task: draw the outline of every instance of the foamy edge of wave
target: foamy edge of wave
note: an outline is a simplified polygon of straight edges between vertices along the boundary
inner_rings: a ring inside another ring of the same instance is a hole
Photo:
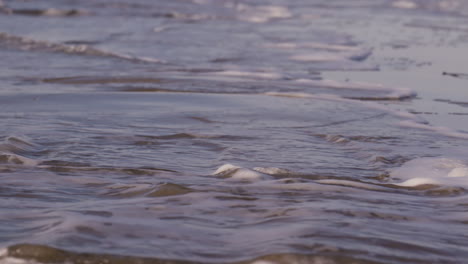
[[[269,175],[263,173],[258,171],[238,166],[230,164],[224,164],[217,169],[211,174],[215,176],[231,179],[233,180],[248,181],[256,181],[269,178]]]
[[[9,249],[7,248],[0,248],[0,264],[38,264],[39,262],[17,258],[9,256]]]
[[[439,157],[437,158],[417,158],[409,161],[390,172],[390,176],[395,180],[399,180],[399,182],[394,182],[393,184],[404,187],[415,187],[423,185],[428,185],[447,186],[468,188],[468,163],[462,160],[451,158]]]
[[[267,186],[288,190],[301,190],[305,191],[310,190],[315,190],[319,188],[319,185],[331,185],[355,188],[376,191],[384,191],[388,189],[385,187],[370,183],[356,181],[336,179],[320,179],[307,182],[284,183],[284,180],[293,179],[287,176],[290,174],[298,174],[285,169],[270,167],[256,167],[252,169],[242,167],[234,165],[228,163],[221,166],[214,171],[212,175],[230,180],[253,183],[259,183],[259,186]],[[274,179],[273,176],[280,176],[281,180]]]

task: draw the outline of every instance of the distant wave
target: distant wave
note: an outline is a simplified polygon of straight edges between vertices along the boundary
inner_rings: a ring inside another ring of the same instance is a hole
[[[139,57],[125,54],[121,54],[97,49],[85,44],[74,45],[70,45],[39,40],[37,40],[21,36],[14,35],[0,31],[0,45],[5,47],[28,51],[39,51],[63,53],[70,54],[87,56],[108,57],[120,59],[129,61],[147,63],[162,63],[164,62],[153,58]]]

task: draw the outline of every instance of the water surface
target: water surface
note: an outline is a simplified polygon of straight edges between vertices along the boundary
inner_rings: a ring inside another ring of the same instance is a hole
[[[0,121],[0,263],[398,263],[462,263],[468,256],[468,165],[467,79],[468,2],[454,0],[396,1],[244,0],[113,1],[30,1],[0,0]]]

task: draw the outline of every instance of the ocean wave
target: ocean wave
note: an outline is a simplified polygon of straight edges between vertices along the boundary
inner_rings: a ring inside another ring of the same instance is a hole
[[[6,138],[5,138],[4,142],[0,144],[0,151],[5,152],[9,152],[17,154],[26,153],[38,153],[43,152],[48,150],[45,147],[35,143],[28,139],[23,137],[10,136]]]
[[[455,130],[448,127],[438,126],[433,126],[429,124],[419,123],[421,122],[416,122],[413,120],[405,120],[400,122],[399,121],[399,125],[403,127],[411,128],[429,131],[445,136],[450,137],[464,139],[468,139],[468,132],[460,131]]]
[[[183,260],[153,258],[93,253],[77,253],[56,248],[44,245],[32,244],[18,244],[6,248],[0,249],[0,264],[46,264],[50,263],[61,264],[68,263],[73,264],[86,263],[90,264],[107,263],[148,264],[194,264],[199,262]],[[280,264],[303,263],[315,264],[324,263],[330,264],[347,263],[353,263],[374,264],[381,263],[349,256],[335,256],[328,254],[331,248],[323,247],[322,249],[323,253],[313,254],[309,255],[303,254],[286,254],[282,253],[265,255],[248,260],[230,262],[234,264]]]
[[[298,182],[292,179],[288,179],[292,176],[294,178],[299,178],[303,175],[307,174],[296,173],[286,169],[276,168],[270,168],[256,167],[252,169],[242,167],[230,164],[224,164],[217,169],[213,174],[215,176],[231,180],[251,182],[260,182],[260,184],[266,184],[271,187],[276,189],[295,190],[315,190],[319,188],[317,184],[342,186],[363,189],[384,191],[389,189],[384,186],[380,186],[375,184],[343,179],[331,178],[316,179],[311,181],[303,182]],[[274,179],[280,179],[279,181]]]
[[[294,61],[305,62],[327,62],[344,61],[348,60],[353,61],[364,61],[372,54],[372,50],[357,50],[359,51],[343,52],[339,53],[335,52],[318,52],[303,54],[293,55],[289,58]]]
[[[40,162],[39,160],[32,159],[21,155],[8,153],[4,153],[0,152],[0,164],[2,163],[7,164],[11,164],[29,166],[36,166],[41,163]]]
[[[405,88],[385,86],[385,85],[377,83],[357,82],[340,82],[333,80],[322,80],[302,79],[298,79],[294,82],[319,87],[323,87],[333,89],[340,89],[357,90],[368,91],[383,92],[387,93],[383,95],[369,96],[364,95],[348,96],[352,99],[371,100],[401,100],[406,99],[413,98],[417,95],[416,92],[411,89]]]
[[[147,63],[162,63],[164,62],[154,58],[140,57],[125,54],[121,54],[102,50],[84,44],[78,45],[70,45],[39,40],[29,38],[10,34],[4,32],[0,32],[0,45],[6,46],[7,48],[16,49],[27,51],[36,51],[53,52],[77,55],[90,56],[115,58],[129,61]]]
[[[468,188],[468,164],[465,160],[443,157],[436,158],[420,158],[414,159],[405,163],[400,167],[393,170],[390,174],[396,185],[407,187],[415,187],[424,185],[447,186]]]
[[[36,144],[25,138],[10,136],[5,139],[0,145],[0,163],[14,165],[32,166],[36,166],[42,162],[38,159],[27,157],[30,156],[36,156],[48,150],[44,147]]]

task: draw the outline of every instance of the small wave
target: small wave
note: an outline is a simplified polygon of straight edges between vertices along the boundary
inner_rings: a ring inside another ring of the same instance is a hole
[[[468,188],[468,163],[462,160],[449,158],[419,158],[407,162],[401,167],[391,171],[390,175],[398,186],[409,187],[415,187],[424,185],[445,186],[459,187]]]
[[[147,167],[136,168],[128,167],[109,167],[89,166],[89,164],[82,164],[73,162],[57,161],[51,160],[53,161],[44,161],[40,162],[38,161],[36,165],[40,168],[52,171],[59,172],[78,172],[83,173],[87,172],[100,173],[111,173],[131,175],[147,175],[151,176],[158,175],[162,173],[177,173],[176,171],[168,169],[161,168]]]
[[[235,180],[248,181],[270,180],[274,179],[273,177],[281,178],[296,177],[302,174],[285,169],[273,167],[255,167],[252,169],[242,167],[230,164],[223,164],[211,174],[221,178],[227,178]]]
[[[0,163],[9,164],[21,165],[28,166],[37,166],[40,162],[39,160],[33,159],[26,156],[40,153],[46,150],[46,149],[39,145],[33,143],[26,139],[12,136],[5,139],[3,143],[0,143]]]
[[[256,181],[270,178],[269,176],[263,173],[253,170],[237,166],[230,164],[225,164],[221,166],[212,174],[218,177],[244,181]]]
[[[304,54],[294,55],[290,57],[291,60],[303,62],[327,62],[344,61],[348,60],[355,61],[364,61],[372,54],[372,50],[357,50],[359,51],[345,52],[341,53],[331,52],[317,52],[309,54]]]
[[[136,137],[141,138],[151,139],[164,140],[186,139],[209,139],[232,140],[253,139],[252,137],[248,137],[229,135],[214,135],[204,134],[182,133],[174,133],[176,134],[156,135],[136,135]],[[188,117],[191,118],[193,117]]]
[[[108,76],[110,77],[102,76],[77,76],[73,77],[48,78],[42,79],[42,82],[48,83],[71,84],[111,84],[116,83],[120,84],[137,83],[159,83],[163,82],[161,79],[148,77],[128,76]]]
[[[183,260],[172,260],[144,257],[140,257],[92,253],[76,253],[43,245],[33,244],[18,244],[0,250],[0,264],[30,264],[67,263],[73,264],[84,263],[94,264],[101,263],[155,264],[159,263],[176,264],[193,264],[198,262]],[[342,255],[335,256],[326,254],[328,250],[324,250],[323,255],[319,254],[308,255],[302,254],[270,254],[243,261],[230,262],[240,264],[276,264],[307,263],[316,264],[323,263],[331,264],[346,263],[354,263],[375,264],[379,262]]]
[[[312,190],[321,189],[316,184],[329,185],[333,185],[349,187],[370,190],[384,191],[388,190],[386,187],[374,184],[358,181],[347,180],[343,179],[327,178],[320,179],[320,177],[310,182],[298,182],[293,179],[299,177],[303,174],[293,172],[285,169],[256,167],[252,169],[237,166],[230,164],[223,164],[212,174],[218,177],[241,181],[258,182],[264,183],[273,188],[278,188],[288,190]],[[279,180],[275,180],[275,178],[282,178]]]
[[[69,45],[44,41],[40,40],[36,40],[20,36],[12,35],[4,32],[0,32],[0,45],[4,45],[11,48],[29,51],[37,51],[56,52],[70,54],[89,56],[108,57],[116,58],[135,62],[156,63],[164,63],[157,59],[151,58],[131,56],[132,55],[121,54],[105,51],[91,47],[87,45]]]
[[[0,151],[5,152],[9,152],[17,154],[26,153],[38,153],[42,152],[46,150],[45,148],[28,140],[24,138],[16,137],[12,136],[6,138],[3,143],[0,143]]]
[[[351,140],[344,136],[340,135],[319,134],[318,134],[316,134],[317,137],[322,138],[331,143],[340,144],[347,144],[351,142]]]
[[[409,128],[413,128],[430,131],[437,133],[437,134],[449,137],[464,139],[468,139],[468,132],[456,131],[447,127],[436,126],[432,126],[428,124],[424,124],[416,122],[412,120],[404,120],[399,123],[400,126]]]
[[[427,123],[427,121],[421,117],[411,113],[403,111],[396,110],[385,105],[374,102],[353,99],[351,98],[347,98],[332,94],[314,94],[308,93],[274,92],[266,92],[265,95],[272,96],[286,97],[295,98],[314,99],[332,101],[346,103],[359,104],[365,107],[372,109],[378,110],[396,117],[401,118],[406,120],[402,122],[407,121],[416,124],[420,124],[422,125]]]
[[[188,187],[182,185],[171,183],[163,183],[155,186],[151,184],[114,184],[110,186],[106,187],[106,193],[103,195],[107,196],[123,198],[130,198],[143,196],[146,197],[161,197],[181,195],[193,192],[194,190]]]
[[[399,100],[416,97],[416,92],[408,88],[390,87],[377,83],[355,82],[340,82],[332,80],[322,80],[302,79],[298,79],[294,81],[297,83],[310,85],[320,87],[335,89],[339,89],[362,90],[371,91],[386,92],[386,95],[370,96],[365,96],[347,97],[351,99],[355,99],[382,100]]]
[[[379,191],[388,191],[388,189],[384,187],[378,185],[357,181],[346,180],[334,179],[325,179],[321,180],[316,180],[317,183],[330,185],[334,185],[350,187],[362,189],[372,190]]]
[[[17,165],[32,166],[37,166],[40,162],[40,161],[22,156],[17,154],[3,153],[0,152],[0,163],[13,164]]]
[[[258,172],[270,175],[277,177],[287,177],[294,176],[298,175],[298,173],[285,169],[273,167],[257,167],[253,168],[253,170]]]

